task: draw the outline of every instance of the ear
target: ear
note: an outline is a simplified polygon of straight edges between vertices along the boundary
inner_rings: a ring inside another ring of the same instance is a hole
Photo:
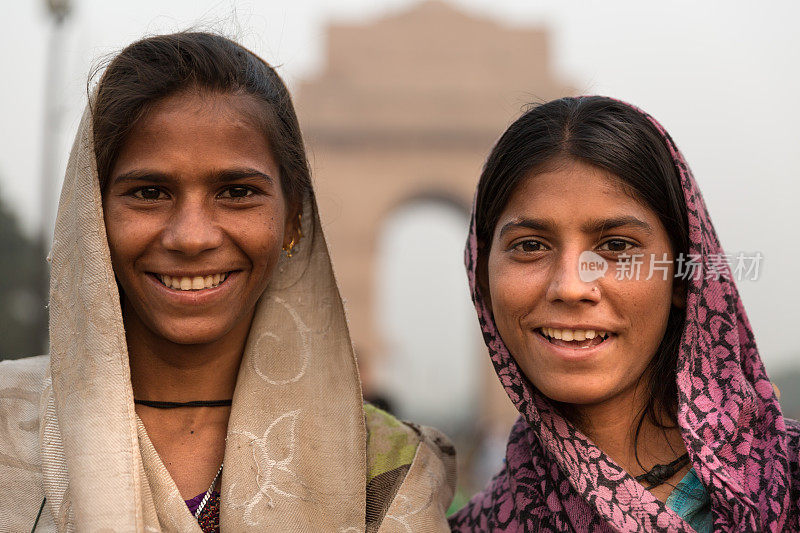
[[[302,237],[302,233],[300,225],[301,221],[300,219],[301,205],[293,203],[287,205],[286,217],[284,223],[284,227],[283,248],[285,249],[289,247],[293,240],[296,245]]]
[[[677,279],[673,284],[672,305],[680,309],[685,309],[686,305],[686,299],[687,285],[686,280],[682,279]]]

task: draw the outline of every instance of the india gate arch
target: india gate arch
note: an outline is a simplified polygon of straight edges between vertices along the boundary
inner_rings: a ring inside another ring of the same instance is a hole
[[[394,210],[410,200],[442,194],[463,208],[470,205],[483,162],[498,135],[530,104],[577,93],[552,71],[548,32],[542,27],[508,26],[491,19],[473,16],[439,0],[430,0],[368,23],[334,23],[327,27],[325,59],[319,73],[299,83],[294,92],[299,116],[308,146],[320,211],[340,288],[345,299],[352,337],[361,355],[359,364],[369,367],[380,366],[385,347],[376,322],[375,298],[377,253],[382,225]],[[509,417],[510,404],[498,384],[476,331],[476,350],[484,362],[486,392],[479,417]],[[369,387],[370,371],[365,371],[365,387]],[[465,295],[468,291],[462,269]]]
[[[385,213],[378,229],[374,259],[373,308],[378,319],[374,322],[381,344],[379,368],[369,376],[370,386],[375,386],[392,402],[400,416],[437,426],[452,433],[472,424],[472,417],[483,400],[484,387],[480,381],[483,373],[481,342],[475,327],[475,313],[467,291],[467,279],[462,257],[469,221],[469,206],[445,192],[428,190],[400,200]]]

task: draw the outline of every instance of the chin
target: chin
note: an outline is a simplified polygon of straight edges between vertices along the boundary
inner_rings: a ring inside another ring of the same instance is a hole
[[[172,336],[164,336],[165,339],[174,344],[183,345],[203,345],[210,344],[222,338],[222,335],[216,335],[211,334],[207,335],[194,335]]]
[[[584,376],[578,377],[574,376],[570,376],[565,378],[548,380],[540,386],[535,383],[540,392],[552,400],[563,403],[575,405],[594,405],[599,404],[609,399],[614,396],[614,390],[606,384],[592,384],[592,377]]]
[[[215,320],[210,318],[201,320],[190,320],[184,319],[160,321],[159,326],[155,327],[151,324],[149,328],[158,336],[171,343],[183,345],[204,344],[210,344],[223,338],[232,328],[219,319]]]
[[[567,393],[560,391],[560,394],[552,394],[552,395],[542,392],[550,399],[558,402],[572,405],[581,406],[595,405],[601,403],[607,399],[606,395],[599,394],[595,391],[571,391]]]

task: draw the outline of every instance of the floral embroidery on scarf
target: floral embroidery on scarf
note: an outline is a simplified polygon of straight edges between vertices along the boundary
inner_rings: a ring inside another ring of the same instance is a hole
[[[275,373],[286,372],[283,367],[266,370],[262,366],[277,358],[269,360],[258,358],[253,358],[253,367],[258,376],[271,385],[285,385],[296,382],[303,378],[308,368],[311,355],[311,349],[309,339],[310,329],[304,322],[296,310],[280,297],[273,296],[272,300],[286,310],[296,326],[295,330],[299,338],[299,344],[297,352],[299,353],[299,364],[294,374],[283,378],[275,376]],[[282,345],[284,340],[274,333],[269,331],[263,333],[256,342],[256,346],[269,339],[274,345]],[[263,350],[256,348],[256,353],[269,354],[273,351],[269,349]],[[281,363],[285,361],[280,358]]]
[[[291,468],[296,447],[295,426],[300,411],[296,410],[284,414],[273,421],[266,429],[263,436],[259,437],[247,431],[235,430],[230,431],[230,436],[239,435],[245,437],[248,441],[257,470],[256,483],[258,488],[253,495],[242,502],[237,502],[234,498],[236,482],[232,483],[228,491],[229,505],[236,507],[245,507],[244,520],[251,525],[258,525],[259,521],[254,518],[254,509],[263,501],[266,507],[275,507],[277,497],[308,500],[307,489]]]

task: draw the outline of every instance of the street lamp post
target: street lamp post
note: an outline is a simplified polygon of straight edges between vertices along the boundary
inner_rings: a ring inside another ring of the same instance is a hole
[[[61,87],[61,68],[63,63],[59,57],[62,49],[65,22],[71,11],[71,0],[46,0],[47,13],[52,22],[45,59],[44,115],[43,126],[41,170],[40,183],[40,235],[39,239],[41,274],[39,278],[37,294],[42,305],[40,309],[38,330],[47,338],[48,324],[47,312],[45,308],[49,297],[49,265],[44,261],[50,246],[52,221],[55,204],[54,190],[58,183],[58,136],[62,114]]]
[[[51,224],[54,207],[54,189],[57,185],[58,157],[58,149],[57,142],[62,112],[61,92],[60,87],[62,79],[61,72],[62,62],[60,56],[63,39],[65,22],[71,11],[71,5],[70,0],[45,0],[52,23],[45,60],[44,114],[41,177],[41,213],[40,226],[42,243],[47,247],[50,240]]]
[[[62,23],[71,11],[71,5],[70,0],[46,0],[49,14],[53,16],[57,23]]]

